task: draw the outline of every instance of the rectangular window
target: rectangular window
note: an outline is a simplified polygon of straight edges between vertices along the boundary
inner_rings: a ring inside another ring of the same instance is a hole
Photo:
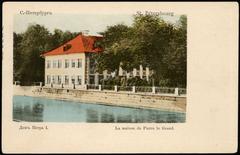
[[[75,68],[75,61],[76,60],[72,59],[72,68]]]
[[[53,60],[53,68],[57,68],[57,61],[55,60]]]
[[[71,76],[71,83],[74,84],[75,84],[75,76]]]
[[[81,85],[82,81],[82,76],[80,75],[78,76],[77,77],[77,81],[75,82],[79,85]]]
[[[58,85],[59,84],[61,84],[61,76],[57,76]]]
[[[55,84],[55,76],[52,76],[52,83]]]
[[[49,59],[47,62],[47,68],[51,68],[51,61]]]
[[[56,75],[54,76],[55,82],[55,84],[58,84],[58,76]]]
[[[65,61],[65,68],[68,68],[69,66],[69,60],[67,58]]]
[[[60,60],[58,60],[58,68],[61,68],[62,66],[62,61]]]
[[[65,85],[68,85],[69,83],[69,78],[66,74],[65,76]]]
[[[50,84],[51,82],[51,76],[49,75],[47,75],[47,84]]]
[[[82,59],[77,59],[77,67],[80,68],[82,67]]]

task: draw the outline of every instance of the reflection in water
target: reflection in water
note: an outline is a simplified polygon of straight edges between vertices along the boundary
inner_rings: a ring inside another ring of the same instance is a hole
[[[110,123],[170,123],[185,122],[185,113],[179,113],[163,111],[146,109],[127,108],[123,107],[108,106],[93,104],[80,103],[68,101],[56,100],[40,98],[23,96],[13,96],[13,120],[17,121],[40,122],[89,122],[95,123],[99,122]]]
[[[43,108],[44,110],[43,106],[45,105],[37,103],[35,104],[21,104],[23,105],[19,104],[14,104],[13,111],[13,119],[17,121],[23,120],[21,121],[36,122],[41,122],[43,121],[42,117],[43,119]]]
[[[42,114],[44,109],[44,105],[37,102],[37,103],[33,105],[33,109],[34,113],[38,114]]]
[[[125,123],[132,122],[131,115],[118,115],[116,121],[117,122],[121,123]]]
[[[101,113],[101,122],[108,123],[115,122],[114,115],[112,113],[108,113],[105,112]]]
[[[93,109],[86,109],[86,116],[87,120],[85,121],[90,122],[99,122],[99,117],[98,119],[99,116],[97,111]]]

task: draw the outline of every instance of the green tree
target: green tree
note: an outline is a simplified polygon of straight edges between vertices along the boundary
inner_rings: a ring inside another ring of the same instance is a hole
[[[122,55],[122,53],[118,51],[123,49],[120,49],[122,48],[118,46],[121,45],[122,40],[127,38],[128,36],[128,32],[130,28],[128,26],[121,24],[117,24],[119,25],[109,26],[107,29],[107,30],[101,33],[100,33],[103,37],[104,38],[101,42],[101,47],[104,48],[104,52],[94,56],[97,62],[97,69],[100,73],[101,72],[106,69],[107,69],[110,71],[117,71],[121,61]]]
[[[19,80],[23,85],[30,84],[34,82],[44,81],[44,59],[41,55],[45,52],[53,49],[56,48],[66,42],[75,37],[78,33],[74,32],[74,33],[67,31],[63,32],[63,31],[59,29],[55,29],[52,35],[45,27],[38,24],[31,24],[24,33],[18,34],[17,33],[13,33],[14,51],[13,49],[14,61],[14,81]]]
[[[169,79],[169,85],[180,87],[186,87],[186,83],[187,63],[187,37],[187,17],[183,15],[183,16],[180,17],[179,22],[179,26],[175,29],[174,34],[174,36],[170,42],[169,47],[166,54],[163,59],[164,65],[165,67],[166,65],[165,79]]]
[[[23,55],[22,63],[20,71],[21,75],[21,79],[20,80],[22,84],[28,84],[32,82],[39,81],[44,81],[44,60],[41,56],[45,50],[46,51],[50,49],[49,39],[50,41],[50,34],[48,30],[44,27],[38,24],[34,25],[30,25],[26,31],[23,35],[23,37],[21,41],[21,48]]]
[[[21,34],[13,33],[13,60],[14,64],[13,62],[13,73],[14,73],[13,75],[14,81],[19,81],[21,79],[21,75],[20,70],[23,59],[23,53],[21,47],[21,42],[23,38],[23,34]]]
[[[98,54],[96,59],[98,63],[97,67],[100,72],[105,69],[112,71],[117,70],[120,64],[124,70],[130,71],[134,68],[138,68],[140,64],[144,67],[150,67],[153,71],[154,69],[153,80],[156,85],[165,86],[186,86],[186,38],[187,40],[186,31],[186,26],[187,20],[186,16],[181,16],[178,22],[177,26],[166,22],[156,15],[149,15],[135,14],[134,17],[133,25],[130,27],[121,24],[112,26],[107,28],[107,30],[102,33],[103,37],[104,37],[101,43],[105,50],[103,53]]]
[[[173,36],[173,32],[174,28],[172,24],[167,23],[158,16],[156,15],[146,15],[138,14],[134,16],[134,22],[133,26],[134,32],[134,43],[132,47],[134,52],[136,62],[134,63],[138,64],[142,64],[143,66],[147,66],[154,70],[155,72],[154,76],[156,80],[157,79],[163,78],[163,76],[165,68],[162,61],[163,58],[169,45],[170,40]]]

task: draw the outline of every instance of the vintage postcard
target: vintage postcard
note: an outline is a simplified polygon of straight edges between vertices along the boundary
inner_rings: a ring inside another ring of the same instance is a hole
[[[238,17],[238,3],[179,3],[145,2],[63,2],[4,2],[3,8],[3,112],[2,127],[3,131],[2,148],[5,153],[131,153],[149,153],[218,152],[235,152],[237,148],[237,97]]]

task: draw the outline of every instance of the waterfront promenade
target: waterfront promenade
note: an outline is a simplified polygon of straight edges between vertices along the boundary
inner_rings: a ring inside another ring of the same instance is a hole
[[[41,97],[54,99],[67,100],[76,101],[94,104],[101,104],[113,106],[117,106],[130,107],[139,108],[156,109],[177,112],[186,112],[186,94],[180,94],[176,95],[176,93],[164,93],[164,94],[148,92],[136,92],[123,90],[121,91],[120,89],[116,91],[114,90],[108,90],[90,89],[79,89],[59,88],[55,88],[35,86],[24,86],[14,85],[14,95],[21,95],[26,96]]]

